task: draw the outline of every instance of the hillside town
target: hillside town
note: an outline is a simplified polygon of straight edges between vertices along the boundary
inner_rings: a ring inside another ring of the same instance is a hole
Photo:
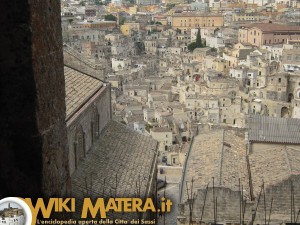
[[[82,196],[82,188],[89,194],[88,190],[95,188],[98,194],[113,196],[142,193],[155,196],[167,196],[173,199],[173,211],[158,218],[157,224],[187,225],[194,224],[300,224],[300,0],[294,0],[135,0],[61,0],[61,18],[66,92],[67,124],[71,181],[73,194]],[[150,180],[147,187],[137,185],[142,177]],[[111,174],[112,182],[108,181],[107,174]],[[88,154],[89,149],[98,153]],[[131,180],[124,179],[131,174]],[[138,182],[132,178],[138,176]]]
[[[8,203],[6,208],[3,203],[0,206],[1,206],[0,213],[0,224],[3,225],[24,225],[25,223],[25,219],[24,210],[20,207],[12,207],[11,208],[10,203]]]

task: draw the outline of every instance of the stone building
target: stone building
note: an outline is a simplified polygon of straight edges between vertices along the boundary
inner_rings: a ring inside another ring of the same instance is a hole
[[[282,57],[282,65],[285,71],[291,72],[294,71],[299,71],[300,69],[300,52],[299,54],[300,48],[300,40],[299,42],[293,45],[292,44],[283,46]]]
[[[292,112],[292,118],[300,118],[300,82],[299,71],[298,73],[292,74],[290,75],[289,84],[288,100],[288,102],[291,102],[292,104],[293,109]]]
[[[117,22],[115,21],[95,21],[89,22],[85,20],[86,21],[73,22],[72,25],[71,24],[73,30],[77,30],[92,29],[110,30],[112,30],[117,26]]]
[[[120,29],[121,33],[127,36],[131,36],[135,30],[136,31],[139,32],[140,30],[140,23],[124,23],[124,24],[120,26]]]
[[[131,63],[132,63],[130,58],[113,58],[111,59],[112,63],[112,67],[113,71],[120,71],[128,69],[131,67]]]
[[[88,17],[95,17],[97,12],[97,10],[95,6],[91,6],[87,5],[85,8],[85,16]]]
[[[181,32],[185,33],[195,28],[203,28],[201,27],[208,28],[215,27],[215,28],[223,26],[224,23],[224,19],[222,15],[214,14],[202,13],[204,14],[199,14],[192,12],[183,12],[181,13],[176,13],[172,15],[172,20],[171,24],[173,29],[179,29],[182,31]]]
[[[67,43],[73,47],[76,43],[78,41],[86,41],[99,42],[103,40],[105,36],[105,31],[101,30],[93,29],[88,29],[90,28],[79,30],[70,28],[69,26],[68,28],[63,34],[63,41]]]
[[[259,24],[251,24],[243,27],[239,29],[239,33],[238,38],[239,42],[252,44],[253,45],[260,47],[260,46],[268,44],[269,45],[274,44],[287,43],[289,39],[290,40],[298,40],[300,37],[300,27],[298,26],[293,26],[281,24],[267,23],[263,23]]]
[[[261,116],[250,116],[249,121],[249,129],[238,129],[210,130],[202,128],[199,135],[194,137],[191,148],[188,154],[180,189],[180,202],[178,224],[187,224],[191,221],[195,224],[205,223],[210,224],[263,224],[270,217],[270,224],[287,224],[295,221],[300,202],[300,192],[299,188],[300,180],[300,156],[299,151],[300,145],[299,120],[295,119],[276,118]],[[204,140],[210,139],[209,143]]]
[[[111,120],[110,91],[110,86],[85,72],[64,65],[63,56],[63,48],[60,19],[60,3],[56,1],[43,1],[43,3],[34,0],[30,2],[24,1],[16,2],[13,8],[10,1],[2,2],[4,11],[0,14],[7,34],[3,38],[4,43],[3,52],[6,57],[1,59],[1,84],[5,83],[1,90],[1,106],[0,114],[5,123],[1,123],[0,154],[2,161],[0,167],[1,173],[0,198],[9,196],[30,197],[34,198],[54,196],[59,197],[69,196],[76,197],[76,201],[79,205],[82,198],[88,196],[92,198],[126,196],[155,197],[157,148],[157,142],[136,132],[132,129]],[[137,217],[137,214],[125,214],[118,217]],[[12,15],[18,15],[17,21]],[[154,218],[152,214],[148,217]]]
[[[144,43],[145,47],[145,51],[147,54],[156,55],[158,50],[157,45],[157,40],[145,40]]]
[[[8,207],[1,210],[0,211],[0,225],[24,225],[26,219],[24,214],[24,210],[19,208],[14,208],[9,205],[11,204],[8,204]]]
[[[66,100],[66,118],[69,152],[68,162],[70,177],[68,194],[76,198],[76,203],[80,208],[84,197],[96,198],[100,196],[105,198],[114,197],[132,197],[137,195],[143,198],[147,197],[151,197],[155,198],[156,178],[157,142],[149,137],[145,136],[131,128],[117,122],[112,121],[111,102],[111,93],[109,84],[69,67],[65,66]],[[155,216],[149,213],[142,215],[137,215],[133,213],[121,214],[118,213],[110,216],[126,219],[138,218],[142,216],[153,220]],[[73,217],[79,217],[76,213]]]
[[[247,166],[244,160],[246,150],[243,132],[236,132],[233,130],[216,130],[209,131],[202,128],[199,135],[193,138],[192,144],[187,156],[187,160],[185,165],[179,194],[180,204],[179,209],[178,224],[189,224],[189,220],[196,224],[205,223],[210,224],[216,222],[219,224],[234,223],[234,218],[238,216],[239,196],[238,192],[239,188],[239,180],[246,188],[248,176],[246,170]],[[214,218],[215,201],[212,200],[216,198],[218,207],[217,219]],[[225,201],[231,202],[225,207]],[[249,191],[245,188],[245,195]],[[192,215],[188,214],[192,208]],[[206,199],[204,207],[204,197]],[[209,142],[204,140],[210,140]]]
[[[232,21],[237,22],[254,21],[259,21],[262,17],[263,16],[258,13],[233,13],[232,17]]]
[[[64,75],[65,73],[66,93],[66,119],[68,136],[69,154],[69,169],[71,176],[78,167],[80,162],[86,155],[94,143],[99,137],[102,130],[111,119],[110,92],[110,86],[88,75],[65,66]]]
[[[173,141],[173,133],[171,128],[163,127],[158,127],[150,129],[150,133],[151,137],[159,142],[159,151],[167,151],[170,146],[172,145]]]

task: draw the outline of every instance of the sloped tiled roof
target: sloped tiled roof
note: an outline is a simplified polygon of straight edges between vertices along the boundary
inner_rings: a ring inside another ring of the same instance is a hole
[[[278,118],[256,115],[254,115],[249,118],[249,140],[256,142],[266,142],[281,143],[300,144],[300,119],[288,118]]]
[[[80,202],[85,195],[89,196],[92,200],[94,198],[121,197],[132,197],[139,196],[144,197],[147,193],[149,186],[152,173],[156,168],[155,158],[157,153],[157,142],[150,137],[145,136],[135,131],[129,127],[111,120],[101,133],[100,137],[94,144],[92,148],[87,154],[84,160],[80,161],[78,168],[71,177],[72,189],[72,196],[76,197],[76,201]],[[127,219],[136,217],[136,213],[121,214],[114,218],[122,219]]]
[[[64,69],[65,80],[66,96],[66,117],[68,118],[77,110],[101,88],[103,84],[101,81],[94,78],[90,76],[73,69],[69,67],[65,66]]]
[[[296,31],[300,31],[300,26],[293,26],[284,24],[266,23],[258,23],[254,24],[250,24],[245,26],[247,28],[254,28],[254,27],[259,29],[263,31],[264,32],[283,31],[292,31],[290,32]]]
[[[293,174],[300,174],[300,151],[292,146],[278,145],[271,145],[267,148],[262,148],[253,152],[249,155],[250,165],[251,165],[252,181],[254,193],[257,196],[259,193],[262,182],[264,182],[266,188],[267,187],[278,184],[284,180],[289,178]]]
[[[182,202],[187,201],[186,180],[190,185],[192,177],[194,182],[193,185],[195,191],[198,189],[204,189],[208,183],[212,184],[212,177],[214,177],[215,187],[225,187],[235,191],[239,190],[239,178],[245,189],[244,195],[248,196],[250,192],[247,186],[249,181],[245,159],[246,155],[246,145],[244,137],[236,135],[235,130],[218,130],[200,134],[194,138],[187,163],[184,177],[183,190],[181,194],[181,198]]]

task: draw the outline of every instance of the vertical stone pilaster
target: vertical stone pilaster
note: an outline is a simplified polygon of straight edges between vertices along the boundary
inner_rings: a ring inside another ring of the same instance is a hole
[[[66,188],[65,183],[68,178],[68,159],[67,135],[65,121],[65,89],[63,67],[62,41],[60,19],[60,1],[44,0],[18,1],[4,0],[1,3],[0,23],[5,35],[1,35],[0,76],[0,116],[1,120],[0,127],[0,178],[1,182],[0,197],[12,196],[29,197],[54,196],[62,195]]]

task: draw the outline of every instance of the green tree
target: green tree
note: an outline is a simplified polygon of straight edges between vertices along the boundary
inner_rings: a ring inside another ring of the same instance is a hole
[[[168,3],[166,6],[167,11],[168,11],[174,7],[176,5],[174,4]]]
[[[117,17],[113,16],[115,15],[109,14],[108,15],[104,15],[106,16],[104,17],[106,21],[117,21]]]
[[[198,48],[202,48],[203,47],[200,31],[200,30],[199,28],[197,33],[196,40],[196,47]]]
[[[197,49],[197,45],[196,42],[193,42],[191,43],[187,46],[189,51],[193,51],[196,47]]]
[[[153,126],[147,123],[145,126],[145,129],[149,132],[151,131],[149,130],[153,128]]]
[[[120,25],[124,25],[124,24],[126,21],[126,17],[121,17],[120,20]]]

